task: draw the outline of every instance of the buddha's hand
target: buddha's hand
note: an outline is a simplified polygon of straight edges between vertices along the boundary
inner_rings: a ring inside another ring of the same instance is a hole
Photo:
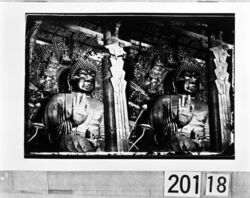
[[[188,124],[192,119],[194,111],[194,105],[191,101],[191,99],[190,95],[186,96],[184,95],[180,98],[179,99],[178,104],[177,117],[178,121],[177,122],[179,127],[182,127]]]
[[[88,114],[87,111],[87,105],[88,107],[87,101],[85,95],[81,94],[76,94],[76,95],[73,100],[72,107],[72,123],[73,127],[76,127],[81,124],[85,122],[87,118]]]
[[[84,153],[90,151],[95,151],[96,149],[94,144],[87,139],[79,135],[71,134],[66,134],[61,137],[60,145],[60,149],[63,151],[72,152],[80,152]]]

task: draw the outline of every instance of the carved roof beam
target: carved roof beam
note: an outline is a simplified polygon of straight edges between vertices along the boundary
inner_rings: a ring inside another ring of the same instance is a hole
[[[104,45],[103,38],[104,40],[104,37],[102,33],[98,32],[82,27],[76,25],[72,25],[68,24],[69,25],[63,25],[66,27],[70,29],[71,31],[84,33],[85,34],[91,37],[96,37],[97,39],[98,44],[103,45]],[[118,41],[121,46],[128,47],[132,45],[130,42],[119,39],[118,40]]]
[[[207,43],[208,41],[208,37],[200,34],[189,31],[179,27],[174,26],[170,26],[172,27],[169,27],[169,29],[176,33],[186,35],[184,36],[192,37],[192,38],[205,41]],[[233,49],[234,46],[231,44],[226,43],[218,39],[215,39],[215,42],[221,43],[222,45],[227,47],[229,49]],[[203,44],[206,46],[204,47],[208,47],[208,44]]]

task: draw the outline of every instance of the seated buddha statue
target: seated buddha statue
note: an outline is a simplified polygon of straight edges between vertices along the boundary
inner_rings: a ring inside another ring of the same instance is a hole
[[[178,68],[165,78],[172,78],[167,80],[168,84],[165,87],[165,94],[158,98],[150,110],[150,124],[155,132],[155,139],[158,149],[163,149],[172,150],[180,152],[185,151],[196,151],[204,149],[202,145],[201,139],[209,136],[207,120],[208,116],[208,107],[206,103],[196,98],[196,94],[199,92],[200,86],[201,69],[199,65],[183,61]]]
[[[70,86],[70,90],[69,93],[61,93],[52,97],[45,108],[44,121],[50,142],[55,146],[57,151],[78,152],[85,152],[101,150],[99,142],[104,139],[103,122],[103,103],[99,101],[91,96],[95,89],[96,69],[94,63],[87,60],[80,60],[71,67],[68,76],[68,82]]]

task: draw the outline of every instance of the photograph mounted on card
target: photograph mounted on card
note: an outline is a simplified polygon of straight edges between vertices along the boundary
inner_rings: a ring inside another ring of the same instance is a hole
[[[25,84],[25,111],[24,152],[26,158],[105,158],[115,159],[119,158],[134,159],[142,158],[151,159],[234,159],[234,94],[235,90],[234,41],[235,15],[230,14],[139,14],[37,14],[26,13]]]

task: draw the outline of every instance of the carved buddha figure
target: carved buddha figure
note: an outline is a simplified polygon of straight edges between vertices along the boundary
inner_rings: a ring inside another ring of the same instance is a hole
[[[160,147],[172,149],[179,151],[183,151],[197,150],[201,147],[198,137],[205,137],[205,126],[207,121],[208,109],[207,104],[195,98],[200,86],[200,75],[201,73],[200,68],[198,65],[186,62],[184,62],[176,69],[175,73],[171,75],[174,79],[171,81],[172,85],[171,91],[166,95],[161,96],[154,104],[150,112],[150,124],[154,129],[156,134],[155,137],[157,145]]]
[[[163,92],[161,84],[163,83],[161,81],[162,77],[162,72],[164,68],[163,64],[160,59],[159,56],[157,60],[156,60],[154,65],[149,74],[149,81],[147,85],[148,85],[148,90],[149,94],[153,96],[157,96],[162,95],[162,91]]]
[[[103,139],[104,135],[102,130],[103,116],[103,104],[91,96],[92,93],[95,89],[95,84],[96,72],[95,67],[92,62],[80,60],[71,67],[68,77],[68,82],[70,85],[70,93],[60,93],[51,98],[51,99],[46,107],[44,119],[46,128],[51,142],[56,146],[59,151],[83,152],[92,151],[96,151],[98,148],[98,140]]]

